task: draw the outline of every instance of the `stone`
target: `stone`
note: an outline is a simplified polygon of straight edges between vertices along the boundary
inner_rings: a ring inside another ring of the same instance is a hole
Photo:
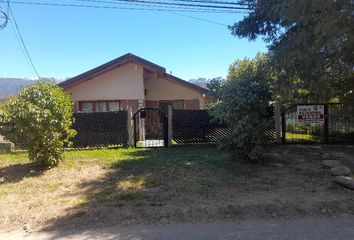
[[[338,176],[334,178],[334,181],[339,184],[343,186],[352,190],[354,190],[354,179],[350,177],[340,176]]]
[[[324,208],[321,210],[321,213],[326,214],[328,213],[328,210]]]
[[[348,167],[342,166],[338,166],[336,167],[332,167],[330,171],[333,176],[346,176],[351,175],[351,171]]]
[[[337,160],[323,160],[321,164],[322,166],[330,168],[336,167],[341,165],[341,162]]]
[[[23,230],[28,233],[32,232],[32,228],[31,228],[30,224],[26,224],[23,226]]]
[[[324,159],[328,159],[330,157],[329,153],[324,153],[320,156]]]

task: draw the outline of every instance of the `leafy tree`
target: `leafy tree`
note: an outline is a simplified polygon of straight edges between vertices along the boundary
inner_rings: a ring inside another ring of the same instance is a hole
[[[269,83],[272,81],[268,71],[267,65],[266,56],[260,54],[254,59],[238,60],[230,66],[227,82],[223,86],[220,95],[220,101],[212,111],[211,109],[211,114],[218,120],[224,122],[230,126],[232,130],[232,134],[224,138],[221,142],[221,146],[235,152],[242,158],[255,161],[260,159],[266,147],[270,140],[266,134],[265,129],[272,123],[269,121],[267,108],[269,107],[271,99],[271,91]]]
[[[277,69],[279,76],[277,83],[278,87],[281,91],[282,96],[301,96],[309,101],[330,101],[335,99],[342,100],[353,98],[354,82],[354,4],[352,0],[251,0],[240,0],[239,2],[248,6],[253,9],[244,19],[230,27],[233,35],[253,40],[261,36],[269,44],[269,55],[273,66]]]
[[[57,165],[62,158],[63,149],[65,144],[70,144],[69,139],[74,136],[76,132],[71,129],[73,122],[73,104],[69,95],[63,92],[58,86],[45,82],[40,82],[25,88],[17,97],[11,97],[2,108],[5,120],[15,124],[15,131],[5,136],[11,141],[21,143],[25,140],[25,147],[28,149],[29,159],[39,165],[44,167]]]
[[[224,79],[214,78],[207,83],[207,87],[211,92],[211,98],[209,98],[206,104],[206,108],[210,109],[215,107],[215,106],[220,100],[222,88],[225,82]]]
[[[218,98],[220,95],[222,87],[224,82],[219,79],[211,79],[209,83],[207,83],[207,87],[211,92],[215,98]]]

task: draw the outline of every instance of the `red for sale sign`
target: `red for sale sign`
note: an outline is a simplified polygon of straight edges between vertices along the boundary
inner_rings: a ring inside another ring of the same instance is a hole
[[[297,108],[297,116],[298,122],[303,123],[323,123],[324,121],[324,105],[298,105]]]

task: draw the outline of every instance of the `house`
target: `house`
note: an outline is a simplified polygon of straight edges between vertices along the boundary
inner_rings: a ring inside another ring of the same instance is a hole
[[[59,84],[64,90],[70,94],[72,99],[75,103],[75,112],[96,112],[115,111],[124,109],[128,106],[132,107],[134,113],[139,109],[144,107],[149,108],[159,108],[165,111],[170,104],[174,109],[204,109],[207,98],[210,94],[209,90],[183,80],[167,73],[165,68],[130,53],[120,57],[65,81]]]

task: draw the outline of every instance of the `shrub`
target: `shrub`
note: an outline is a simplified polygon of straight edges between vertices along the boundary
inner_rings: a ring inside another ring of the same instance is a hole
[[[271,95],[270,86],[267,80],[267,72],[264,66],[266,61],[260,54],[255,60],[249,60],[237,61],[230,67],[228,81],[223,86],[219,97],[220,101],[211,112],[217,121],[221,121],[225,123],[232,129],[232,133],[221,140],[221,147],[234,151],[240,157],[247,160],[255,161],[260,159],[271,139],[267,135],[265,130],[273,123],[269,118],[269,107],[271,99]]]
[[[62,91],[58,86],[45,82],[40,82],[25,88],[17,97],[13,97],[8,100],[2,108],[5,121],[14,123],[15,127],[15,131],[8,133],[5,137],[15,143],[22,143],[28,150],[29,159],[40,166],[47,167],[55,166],[62,158],[63,149],[65,144],[70,145],[69,139],[74,136],[76,132],[71,129],[73,122],[73,104],[69,95]]]
[[[264,152],[266,146],[270,141],[269,135],[268,137],[265,130],[273,123],[268,118],[266,110],[269,104],[269,92],[267,86],[256,82],[241,81],[243,82],[231,82],[224,87],[222,101],[212,112],[213,116],[229,125],[232,130],[232,134],[221,140],[221,146],[229,150],[235,151],[241,158],[254,161],[260,158]]]

